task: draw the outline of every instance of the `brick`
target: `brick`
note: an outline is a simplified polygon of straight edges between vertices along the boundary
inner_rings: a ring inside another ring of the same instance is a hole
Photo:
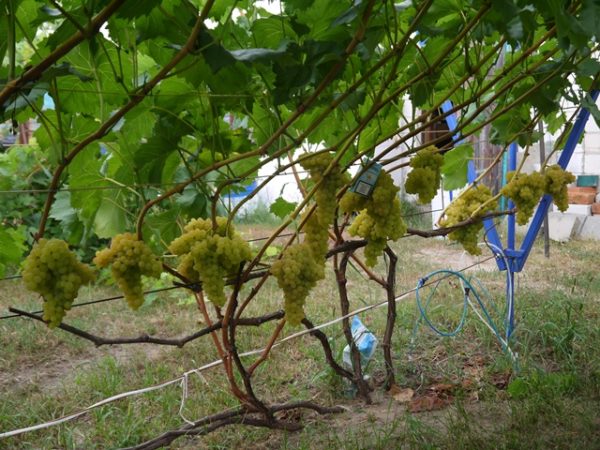
[[[591,205],[592,207],[592,214],[595,215],[600,215],[600,203],[595,203]]]
[[[568,200],[569,204],[587,205],[591,205],[595,201],[596,193],[594,192],[586,192],[572,191],[573,188],[569,188],[568,193]]]
[[[570,186],[567,188],[569,193],[591,193],[596,194],[597,192],[597,188],[592,186],[585,186],[581,187],[575,186]]]

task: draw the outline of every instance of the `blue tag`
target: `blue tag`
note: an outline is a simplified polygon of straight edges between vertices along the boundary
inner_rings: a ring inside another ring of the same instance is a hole
[[[381,165],[377,163],[373,163],[366,171],[364,171],[354,183],[350,189],[350,191],[365,197],[370,197],[378,179],[382,169]]]

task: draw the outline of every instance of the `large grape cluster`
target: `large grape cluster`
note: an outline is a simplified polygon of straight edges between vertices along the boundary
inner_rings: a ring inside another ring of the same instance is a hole
[[[24,263],[23,272],[23,278],[26,288],[31,291],[39,293],[45,300],[43,307],[43,318],[51,328],[58,326],[76,298],[80,287],[93,281],[95,277],[91,269],[79,261],[74,253],[70,251],[66,242],[58,239],[47,240],[42,238],[34,246]]]
[[[554,165],[547,167],[544,173],[546,183],[545,184],[545,192],[553,197],[554,202],[560,211],[566,211],[568,208],[568,196],[567,185],[575,181],[576,177],[570,172],[566,171],[558,165]]]
[[[106,267],[110,265],[113,277],[121,289],[130,308],[137,310],[144,302],[142,275],[155,278],[159,278],[162,271],[162,265],[159,259],[152,251],[144,241],[137,239],[137,235],[130,233],[124,233],[115,236],[112,240],[110,248],[98,251],[93,262],[99,267]]]
[[[502,188],[501,193],[512,200],[517,208],[516,218],[518,223],[522,225],[526,224],[533,214],[534,210],[543,194],[548,194],[552,196],[554,202],[561,211],[565,211],[568,207],[568,200],[567,185],[575,180],[575,176],[557,165],[552,165],[547,168],[543,174],[539,172],[534,172],[527,174],[520,173],[516,174],[512,173],[507,174],[509,182]]]
[[[444,161],[443,157],[434,146],[430,146],[421,150],[414,155],[410,161],[411,171],[407,176],[405,184],[406,193],[418,194],[419,203],[429,203],[435,196],[439,188],[441,179],[441,175],[440,171]]]
[[[406,226],[401,216],[401,205],[397,194],[399,190],[394,184],[390,175],[384,171],[382,171],[373,190],[372,195],[368,198],[352,192],[346,192],[340,202],[340,208],[345,212],[361,211],[347,231],[353,236],[361,236],[367,240],[365,251],[366,264],[372,268],[377,262],[377,258],[381,255],[387,244],[388,240],[398,240],[406,231]]]
[[[282,254],[281,258],[273,263],[270,270],[277,280],[279,287],[284,291],[284,307],[286,322],[293,326],[299,325],[304,317],[304,308],[305,300],[311,290],[323,276],[323,271],[322,264],[316,261],[308,243],[300,243],[288,247]]]
[[[546,179],[540,172],[534,172],[529,174],[509,172],[507,175],[508,183],[502,188],[501,193],[511,199],[514,203],[517,209],[516,220],[518,224],[525,225],[532,215],[534,210],[545,191],[546,187]]]
[[[226,303],[225,288],[226,277],[236,273],[242,262],[251,260],[252,254],[251,249],[246,241],[236,234],[232,224],[228,224],[227,217],[216,217],[216,229],[213,230],[213,224],[211,219],[192,219],[184,228],[184,233],[170,244],[169,249],[172,253],[181,257],[178,271],[193,282],[202,282],[202,288],[209,300],[218,306],[222,306]]]
[[[303,306],[310,291],[320,279],[324,278],[325,259],[328,248],[329,228],[333,222],[337,206],[336,194],[339,189],[350,181],[349,175],[337,164],[333,164],[334,159],[332,154],[324,152],[306,157],[301,162],[301,166],[309,173],[311,182],[318,186],[314,194],[315,208],[308,209],[302,217],[304,224],[303,229],[305,238],[303,243],[291,246],[283,252],[282,257],[272,265],[271,272],[276,278],[280,287],[284,292],[284,309],[287,322],[293,326],[298,325],[304,317]],[[329,173],[324,174],[329,167]]]
[[[310,246],[317,261],[324,260],[328,247],[328,231],[334,219],[337,206],[336,197],[336,193],[339,189],[350,181],[350,176],[337,164],[333,165],[328,174],[324,175],[325,170],[333,163],[333,155],[329,153],[319,153],[302,160],[301,164],[303,168],[309,172],[311,181],[316,184],[320,183],[315,193],[316,209],[307,220],[304,226],[305,240]]]
[[[497,201],[491,201],[493,196],[491,190],[485,185],[480,184],[470,188],[453,201],[449,206],[445,212],[445,216],[440,220],[440,225],[444,227],[449,227],[454,226],[472,217],[474,213],[479,210],[476,217],[478,217],[497,208]],[[483,224],[480,220],[471,224],[464,226],[453,231],[448,235],[449,239],[456,241],[462,244],[465,250],[474,255],[481,255],[481,249],[477,246],[479,232],[483,228]],[[483,208],[479,208],[484,204]]]

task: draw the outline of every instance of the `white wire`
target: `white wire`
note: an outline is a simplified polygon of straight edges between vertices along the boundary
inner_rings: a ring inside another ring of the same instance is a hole
[[[91,410],[104,405],[126,397],[134,396],[160,389],[178,383],[182,385],[182,400],[180,404],[180,416],[183,410],[185,398],[187,394],[187,378],[191,373],[201,374],[199,373],[222,364],[223,360],[216,360],[201,367],[189,370],[177,378],[154,386],[149,387],[126,392],[107,398],[85,408],[81,411],[61,418],[32,426],[13,430],[6,432],[0,433],[0,439],[55,426],[75,419],[87,413]],[[362,313],[366,311],[387,305],[389,301],[385,300],[384,301],[357,309],[345,315],[319,325],[293,334],[277,341],[272,347],[278,347],[284,343],[312,332],[330,326],[354,315]],[[244,357],[262,353],[266,349],[262,348],[242,353],[238,356]],[[394,298],[396,303],[416,291],[416,287]],[[461,269],[462,272],[473,266],[469,266]],[[477,263],[478,265],[492,258],[492,257]],[[182,416],[181,417],[187,422],[189,421]]]

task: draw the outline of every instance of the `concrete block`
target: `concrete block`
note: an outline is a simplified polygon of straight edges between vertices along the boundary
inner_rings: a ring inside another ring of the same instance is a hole
[[[591,214],[591,205],[581,205],[569,204],[569,205],[568,209],[563,213],[566,214],[571,214],[583,216],[590,216]],[[559,212],[558,208],[554,204],[553,206],[553,211],[555,212]]]
[[[550,239],[560,242],[565,242],[571,239],[578,227],[578,217],[574,214],[565,214],[557,212],[550,212],[548,215],[548,221],[549,235]]]
[[[579,234],[579,238],[583,239],[587,239],[600,240],[600,216],[593,216],[587,218]]]

